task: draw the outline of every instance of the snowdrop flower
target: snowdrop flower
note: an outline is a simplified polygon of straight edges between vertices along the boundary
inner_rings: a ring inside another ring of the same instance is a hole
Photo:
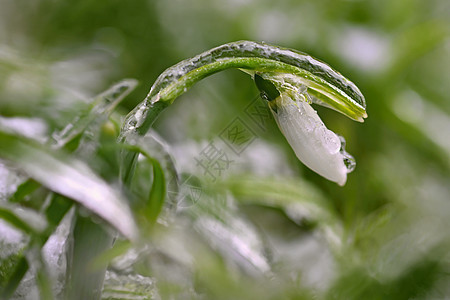
[[[279,128],[286,138],[299,160],[309,168],[325,178],[336,183],[342,187],[345,183],[347,178],[347,174],[353,170],[355,165],[354,158],[344,151],[345,140],[326,128],[316,111],[312,108],[310,104],[313,99],[307,92],[306,86],[293,84],[293,78],[286,74],[270,75],[270,80],[264,78],[255,73],[254,77],[256,85],[261,92],[261,96],[269,102],[269,106]],[[274,85],[277,84],[278,88]]]
[[[300,160],[310,168],[324,177],[341,185],[345,184],[347,175],[354,167],[354,159],[344,151],[344,140],[329,130],[325,126],[310,104],[314,103],[333,109],[355,121],[362,122],[367,116],[365,99],[356,85],[326,64],[305,53],[296,50],[250,41],[239,41],[221,45],[177,64],[164,71],[152,86],[146,98],[128,114],[122,128],[119,140],[124,143],[136,136],[144,136],[161,112],[177,98],[197,82],[206,77],[226,69],[235,68],[252,75],[263,97],[267,100],[278,125]],[[131,177],[136,154],[125,151],[122,165],[126,166],[123,177],[126,183]]]

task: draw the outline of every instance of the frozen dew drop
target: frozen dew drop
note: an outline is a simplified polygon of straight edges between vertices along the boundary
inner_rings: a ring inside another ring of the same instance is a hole
[[[346,146],[346,141],[344,137],[340,135],[337,135],[340,141],[341,146],[340,151],[344,151]]]
[[[348,153],[344,151],[341,153],[343,157],[344,165],[345,165],[347,169],[347,173],[353,172],[356,166],[356,161],[353,156],[352,156]]]
[[[347,170],[347,173],[351,173],[355,169],[356,165],[356,161],[352,155],[345,151],[346,141],[344,137],[339,135],[337,135],[340,141],[340,149],[339,151],[342,156],[344,164]]]
[[[264,100],[269,101],[271,100],[268,95],[264,92],[263,91],[260,93],[260,97]]]

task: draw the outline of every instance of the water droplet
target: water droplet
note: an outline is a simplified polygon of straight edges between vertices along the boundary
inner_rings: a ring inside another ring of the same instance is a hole
[[[346,141],[344,137],[339,135],[335,135],[339,138],[340,142],[340,148],[339,152],[341,153],[343,159],[344,165],[345,165],[347,169],[347,173],[349,173],[353,171],[355,169],[356,165],[356,161],[352,155],[345,151]]]
[[[342,152],[343,158],[343,160],[345,165],[347,169],[347,173],[353,172],[356,166],[356,162],[353,156],[352,156],[348,153],[344,151]]]
[[[263,100],[270,101],[269,97],[268,96],[265,92],[261,92],[260,95],[260,96]]]
[[[341,151],[345,151],[346,143],[346,141],[344,137],[340,135],[337,135],[340,140],[341,146],[340,152]]]

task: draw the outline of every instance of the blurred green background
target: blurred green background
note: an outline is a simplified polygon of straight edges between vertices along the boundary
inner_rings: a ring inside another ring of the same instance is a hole
[[[255,226],[270,246],[275,280],[283,274],[279,289],[270,294],[263,284],[269,279],[242,278],[234,268],[210,263],[209,258],[192,270],[199,293],[215,299],[239,298],[282,297],[293,299],[316,297],[343,299],[444,299],[450,297],[450,38],[450,2],[446,0],[326,0],[314,1],[286,0],[273,1],[239,0],[222,1],[216,0],[145,0],[123,1],[0,0],[0,115],[7,117],[30,117],[45,120],[49,132],[62,128],[91,97],[123,78],[135,78],[141,84],[117,109],[124,115],[143,99],[160,73],[177,62],[224,43],[245,39],[270,43],[303,51],[329,64],[355,83],[366,97],[368,117],[361,125],[327,109],[315,107],[329,128],[347,139],[347,151],[355,157],[357,165],[344,187],[337,186],[304,167],[297,159],[271,118],[262,130],[248,119],[246,124],[254,131],[256,139],[242,155],[233,157],[240,165],[223,173],[211,186],[210,194],[233,195],[242,218]],[[182,171],[195,173],[195,158],[209,141],[214,141],[236,116],[245,116],[246,108],[259,94],[248,75],[232,69],[203,80],[165,111],[155,125],[156,132],[168,142]],[[339,226],[340,238],[337,246],[329,246],[326,229],[317,234],[322,222],[332,222],[309,216],[291,217],[295,213],[277,202],[277,194],[287,193],[286,182],[306,192],[298,195],[299,201],[320,199]],[[271,184],[271,195],[248,192]],[[333,255],[319,254],[331,247]],[[159,292],[174,291],[169,284]],[[304,237],[313,237],[315,242]]]

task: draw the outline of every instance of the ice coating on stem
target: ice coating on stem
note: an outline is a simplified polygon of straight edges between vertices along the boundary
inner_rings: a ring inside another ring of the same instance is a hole
[[[231,68],[236,68],[249,72],[263,72],[290,73],[302,79],[307,87],[310,95],[318,99],[318,103],[328,106],[353,119],[362,122],[367,115],[365,109],[366,105],[364,97],[357,87],[350,81],[326,64],[304,53],[294,50],[252,41],[239,41],[222,45],[202,53],[192,58],[184,60],[164,71],[152,86],[148,95],[133,111],[128,114],[121,132],[121,140],[125,139],[128,134],[144,135],[161,111],[198,81],[220,71]]]
[[[329,180],[335,182],[341,186],[345,184],[347,178],[347,174],[354,169],[354,159],[342,148],[345,144],[340,142],[343,138],[328,130],[314,109],[307,103],[306,98],[303,94],[299,94],[281,93],[281,96],[270,102],[269,106],[278,125],[281,131],[294,151],[299,160],[312,170]],[[347,167],[346,160],[351,160],[353,163]]]
[[[336,87],[335,90],[344,95],[357,105],[366,108],[365,99],[355,84],[350,81],[326,64],[316,59],[305,53],[291,49],[284,48],[267,44],[250,41],[238,41],[219,46],[196,56],[190,59],[185,60],[177,64],[163,72],[152,87],[146,99],[150,99],[155,96],[158,92],[177,80],[189,73],[202,66],[213,63],[221,59],[246,58],[259,58],[279,62],[293,66],[303,70],[312,75],[320,78]],[[304,74],[306,78],[309,74]]]

